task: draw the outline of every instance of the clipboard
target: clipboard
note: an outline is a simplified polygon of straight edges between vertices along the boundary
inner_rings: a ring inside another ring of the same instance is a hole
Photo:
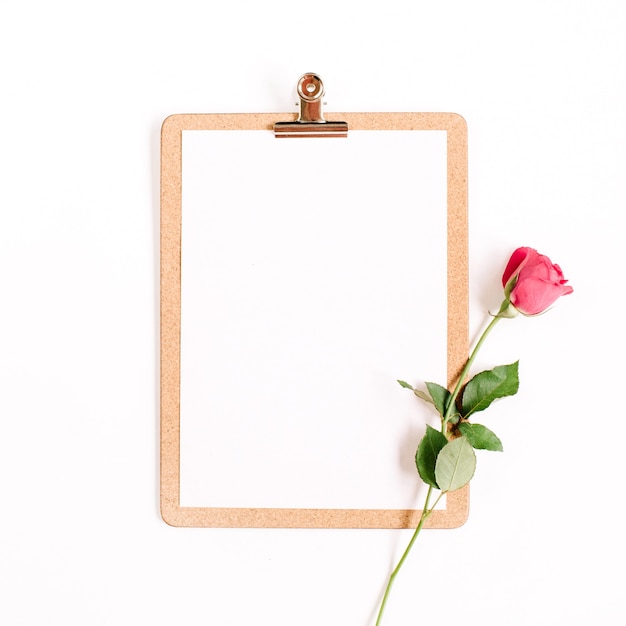
[[[412,528],[418,523],[423,492],[412,458],[428,418],[415,398],[396,383],[420,375],[436,381],[433,367],[439,358],[440,381],[451,385],[460,373],[468,352],[467,129],[464,118],[454,113],[337,113],[327,122],[322,111],[323,84],[317,74],[305,74],[298,83],[300,114],[175,114],[163,121],[161,137],[160,327],[160,495],[162,520],[176,527],[341,528]],[[426,523],[431,528],[456,528],[465,522],[469,509],[469,491],[466,487],[445,497],[445,507],[434,511]]]

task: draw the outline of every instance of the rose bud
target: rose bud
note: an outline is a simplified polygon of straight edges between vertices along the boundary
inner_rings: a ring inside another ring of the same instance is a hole
[[[516,310],[525,315],[537,315],[548,309],[559,297],[572,293],[573,289],[567,282],[560,267],[552,262],[547,256],[538,253],[535,249],[528,247],[520,247],[513,252],[502,277],[502,282],[507,298]]]

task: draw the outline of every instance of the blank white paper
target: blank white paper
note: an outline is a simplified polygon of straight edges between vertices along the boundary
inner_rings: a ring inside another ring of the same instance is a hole
[[[181,507],[351,508],[420,508],[416,498],[420,484],[412,458],[427,421],[436,417],[408,391],[398,385],[397,378],[419,385],[424,380],[446,383],[447,168],[445,131],[350,131],[347,139],[277,139],[268,131],[183,131],[181,347]]]

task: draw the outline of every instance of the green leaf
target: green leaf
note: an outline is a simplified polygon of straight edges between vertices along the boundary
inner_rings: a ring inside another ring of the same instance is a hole
[[[417,389],[413,389],[413,393],[419,398],[433,405],[434,405],[434,402],[430,395],[429,395],[425,392]]]
[[[442,418],[445,413],[447,404],[451,395],[449,391],[444,387],[435,383],[427,382],[426,385],[435,406]]]
[[[470,481],[474,474],[476,465],[476,459],[474,451],[466,437],[462,436],[447,443],[440,452],[437,458],[435,468],[435,477],[440,489],[445,492],[454,491],[464,486]]]
[[[426,432],[423,437],[418,446],[415,458],[417,469],[420,476],[424,482],[433,487],[439,489],[435,476],[435,467],[438,455],[442,448],[444,448],[448,442],[447,438],[440,432],[427,425]]]
[[[401,380],[396,381],[404,388],[412,390],[415,395],[419,398],[429,403],[435,405],[431,397],[423,391],[413,388],[413,386],[406,382]]]
[[[489,429],[483,425],[466,422],[462,422],[459,426],[460,433],[467,438],[471,446],[475,449],[483,449],[493,451],[503,451],[501,440]]]
[[[466,418],[473,413],[486,409],[494,400],[517,393],[519,387],[518,370],[518,361],[509,365],[498,366],[493,369],[479,373],[470,380],[464,388],[462,400],[462,416]]]

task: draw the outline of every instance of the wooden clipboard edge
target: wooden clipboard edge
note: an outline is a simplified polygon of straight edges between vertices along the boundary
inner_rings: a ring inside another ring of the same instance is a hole
[[[402,529],[416,527],[421,510],[192,508],[180,506],[180,351],[182,186],[182,130],[272,130],[274,123],[285,120],[289,114],[266,113],[258,114],[233,114],[176,114],[165,119],[161,130],[160,313],[161,317],[160,388],[161,416],[160,490],[162,519],[169,525],[180,527],[344,528],[381,528]],[[448,384],[452,385],[457,379],[467,358],[469,342],[468,305],[467,123],[460,115],[452,113],[331,113],[331,117],[346,120],[351,130],[443,130],[447,132],[448,198],[447,243],[448,321]],[[424,527],[448,529],[461,527],[469,516],[469,486],[447,495],[446,509],[433,511]]]

